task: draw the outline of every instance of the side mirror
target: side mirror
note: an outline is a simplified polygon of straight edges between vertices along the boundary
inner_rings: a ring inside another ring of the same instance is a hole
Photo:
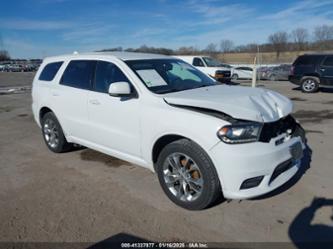
[[[119,82],[115,82],[110,84],[108,92],[110,96],[117,97],[124,97],[129,96],[132,94],[130,86],[128,82],[124,82],[123,81]]]

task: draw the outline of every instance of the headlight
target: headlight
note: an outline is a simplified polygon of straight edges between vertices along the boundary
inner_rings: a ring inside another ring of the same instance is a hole
[[[217,135],[223,142],[230,144],[242,143],[246,143],[258,141],[260,134],[262,126],[262,125],[258,123],[249,123],[247,124],[239,124],[229,125],[225,126],[218,130]]]

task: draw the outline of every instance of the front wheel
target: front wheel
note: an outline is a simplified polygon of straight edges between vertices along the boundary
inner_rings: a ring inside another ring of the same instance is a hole
[[[160,184],[167,196],[176,204],[184,208],[192,210],[199,210],[207,207],[214,203],[219,195],[222,195],[219,180],[214,166],[208,155],[206,153],[200,146],[187,139],[181,139],[167,145],[161,152],[158,158],[156,168]]]
[[[239,78],[238,74],[233,74],[231,78],[233,79],[231,80],[235,80],[239,79]]]

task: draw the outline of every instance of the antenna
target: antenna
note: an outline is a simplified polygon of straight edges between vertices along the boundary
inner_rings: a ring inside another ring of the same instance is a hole
[[[76,51],[74,51],[73,54],[75,55],[80,54]]]

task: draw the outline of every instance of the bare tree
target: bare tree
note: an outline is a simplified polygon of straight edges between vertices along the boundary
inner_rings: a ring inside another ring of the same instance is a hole
[[[208,53],[209,55],[214,56],[216,54],[217,50],[217,45],[215,43],[212,43],[208,44],[206,48],[205,47],[204,52]]]
[[[276,51],[276,57],[279,58],[281,52],[285,50],[286,49],[286,45],[288,41],[288,34],[285,32],[277,32],[273,34],[271,34],[268,38],[268,40],[272,45],[274,48],[275,53]]]
[[[233,41],[226,39],[225,40],[221,40],[220,45],[220,51],[224,53],[230,52],[234,47],[234,45]]]
[[[111,48],[99,50],[96,52],[108,52],[119,51],[123,51],[122,47],[121,46],[117,47]]]
[[[299,51],[303,50],[304,49],[308,39],[309,35],[307,29],[301,28],[295,28],[291,33],[291,35],[293,39],[296,44]]]
[[[332,43],[333,37],[333,25],[330,26],[326,25],[321,25],[323,26],[318,26],[315,28],[313,33],[314,35],[315,42],[316,42],[319,49],[328,49],[330,44],[331,41]]]
[[[0,61],[3,61],[10,60],[10,57],[8,51],[4,50],[0,50]]]
[[[174,52],[175,54],[186,55],[190,55],[199,53],[198,49],[194,48],[196,47],[190,46],[188,47],[184,46],[179,48],[175,51]]]

